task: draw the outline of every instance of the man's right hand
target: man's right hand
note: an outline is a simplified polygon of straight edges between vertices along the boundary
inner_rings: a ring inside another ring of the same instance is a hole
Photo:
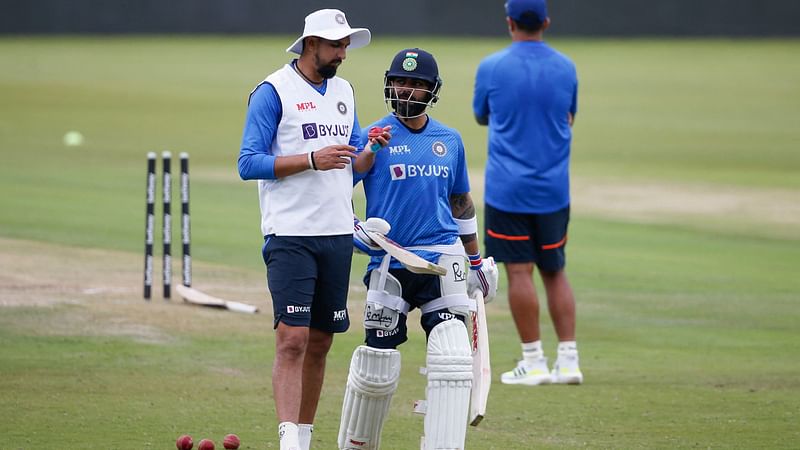
[[[351,158],[356,158],[356,148],[348,145],[332,145],[313,152],[314,167],[319,170],[344,169],[347,165],[351,163]]]
[[[386,253],[382,248],[369,237],[365,230],[387,234],[391,228],[387,221],[380,218],[369,218],[366,222],[361,222],[358,218],[354,216],[354,224],[353,243],[356,251],[371,256],[382,256]]]

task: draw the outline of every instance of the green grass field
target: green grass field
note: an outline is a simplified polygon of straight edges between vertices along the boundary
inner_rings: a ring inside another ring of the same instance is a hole
[[[255,183],[239,181],[235,165],[249,90],[288,58],[283,50],[294,37],[0,38],[0,374],[0,449],[169,449],[181,433],[220,440],[228,432],[238,433],[246,449],[278,448],[270,380],[274,340],[260,254],[259,215]],[[578,331],[585,385],[524,388],[494,383],[486,421],[467,433],[470,449],[587,448],[797,448],[800,441],[800,307],[800,63],[799,40],[560,40],[551,43],[576,61],[581,82],[573,152],[573,207],[568,271],[578,300]],[[164,302],[158,296],[149,304],[141,300],[145,165],[146,151],[191,152],[194,285],[208,293],[259,305],[266,314],[246,316]],[[395,51],[408,46],[424,47],[438,57],[445,85],[434,116],[461,131],[468,149],[474,198],[482,200],[486,129],[474,125],[471,109],[473,75],[479,59],[507,44],[506,39],[376,38],[370,47],[352,51],[340,73],[355,85],[362,125],[386,113],[381,97],[382,75]],[[424,378],[416,373],[424,358],[423,335],[417,328],[403,350],[403,377],[384,431],[384,449],[417,449],[423,421],[411,413],[412,400],[423,397]],[[362,338],[357,319],[349,333],[336,337],[314,433],[314,449],[334,449],[349,355]],[[513,366],[520,353],[501,281],[500,297],[488,307],[494,377]],[[351,313],[358,318],[365,292],[359,282],[365,259],[354,258]],[[64,147],[61,136],[77,129],[87,138],[83,147]],[[543,321],[545,351],[553,357],[556,342],[550,324]]]

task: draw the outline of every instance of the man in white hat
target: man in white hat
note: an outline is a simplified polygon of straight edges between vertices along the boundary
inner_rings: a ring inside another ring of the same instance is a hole
[[[351,84],[335,75],[348,50],[365,46],[370,42],[370,30],[350,27],[343,12],[335,9],[322,9],[305,17],[304,33],[286,50],[301,55],[267,77],[251,92],[238,162],[239,174],[243,180],[258,179],[261,213],[261,225],[264,242],[262,253],[267,269],[268,286],[273,302],[276,347],[272,378],[281,450],[307,450],[310,446],[312,428],[323,381],[326,358],[335,334],[346,331],[350,325],[346,306],[353,245],[352,168],[375,154],[359,151],[360,131]],[[388,130],[368,143],[385,146],[390,136]]]

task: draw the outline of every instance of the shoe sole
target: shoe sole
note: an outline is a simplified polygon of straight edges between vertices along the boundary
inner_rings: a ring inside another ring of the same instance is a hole
[[[501,378],[501,383],[509,385],[523,385],[534,386],[552,384],[552,379],[537,379],[531,380],[527,379],[515,380],[505,380]]]
[[[564,376],[566,377],[556,378],[553,381],[554,384],[581,385],[583,381],[583,376]]]

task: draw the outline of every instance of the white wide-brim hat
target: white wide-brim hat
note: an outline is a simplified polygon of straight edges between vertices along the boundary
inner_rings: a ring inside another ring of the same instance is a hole
[[[351,49],[359,48],[368,45],[371,39],[371,34],[369,30],[365,28],[351,28],[348,23],[344,13],[337,9],[323,9],[314,12],[306,16],[303,35],[296,40],[286,51],[298,54],[302,54],[303,44],[303,39],[310,36],[320,37],[329,40],[336,41],[349,36],[351,40],[348,48]]]

